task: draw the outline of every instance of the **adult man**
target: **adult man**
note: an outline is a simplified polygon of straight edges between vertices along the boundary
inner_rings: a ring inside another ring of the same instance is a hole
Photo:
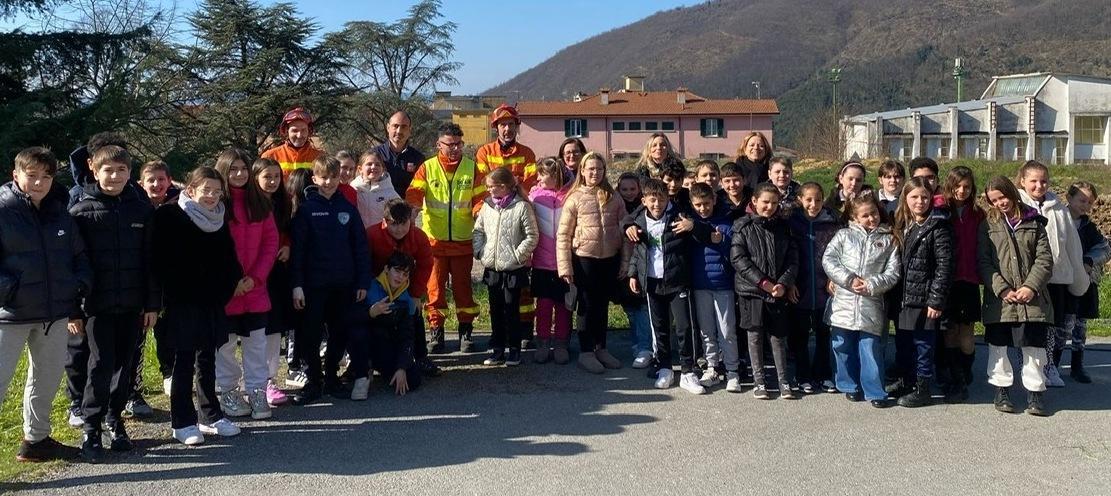
[[[284,177],[288,177],[293,170],[304,168],[312,168],[313,161],[323,153],[311,144],[311,138],[314,133],[314,121],[312,115],[302,107],[296,107],[283,115],[279,128],[279,136],[284,140],[282,144],[269,149],[262,153],[261,157],[275,160],[279,163]]]
[[[425,155],[411,146],[409,142],[411,135],[411,120],[405,112],[399,110],[390,117],[386,127],[388,137],[387,141],[379,145],[375,148],[385,160],[387,169],[395,190],[402,193],[407,190],[417,169],[426,159]]]

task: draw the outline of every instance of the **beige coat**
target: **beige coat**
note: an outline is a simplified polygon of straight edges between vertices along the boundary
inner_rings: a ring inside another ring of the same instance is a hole
[[[497,271],[509,271],[519,269],[530,264],[533,252],[537,246],[539,235],[532,205],[517,194],[504,209],[496,207],[491,196],[485,199],[476,219],[472,239],[472,244],[475,256],[486,268]]]
[[[582,188],[571,192],[565,200],[556,239],[556,248],[558,272],[559,276],[573,276],[571,259],[573,254],[582,257],[601,259],[612,257],[620,253],[624,247],[624,236],[619,224],[626,214],[623,202],[618,194],[614,193],[606,204],[601,204],[598,200],[595,188]]]

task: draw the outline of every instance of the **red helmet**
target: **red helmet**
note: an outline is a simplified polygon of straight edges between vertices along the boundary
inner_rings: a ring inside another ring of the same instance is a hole
[[[520,122],[519,114],[516,108],[508,105],[509,104],[502,104],[495,109],[491,114],[490,119],[490,127],[496,127],[497,122],[506,118],[511,118],[519,124]]]
[[[286,136],[289,124],[298,120],[304,121],[308,125],[310,136],[314,131],[313,123],[314,123],[312,115],[302,107],[296,107],[283,115],[281,123],[279,127],[279,134],[282,136]]]

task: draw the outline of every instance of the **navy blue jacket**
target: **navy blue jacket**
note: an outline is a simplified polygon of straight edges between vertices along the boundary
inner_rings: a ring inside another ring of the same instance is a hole
[[[403,197],[411,182],[412,178],[416,171],[426,159],[424,154],[409,145],[399,153],[394,153],[388,141],[379,145],[375,148],[384,158],[386,162],[386,167],[395,190]]]
[[[86,146],[80,146],[71,153],[69,158],[70,162],[70,171],[75,184],[69,191],[69,198],[67,209],[72,208],[77,202],[87,187],[97,183],[94,176],[88,165],[88,161],[91,157]],[[141,198],[149,202],[149,198],[145,191],[135,179],[129,178],[128,185]],[[171,190],[176,188],[171,185]]]
[[[826,289],[828,278],[822,266],[821,261],[827,246],[834,236],[843,226],[837,214],[824,206],[816,218],[810,219],[806,216],[805,209],[799,207],[794,210],[788,219],[789,232],[799,248],[799,268],[796,280],[796,287],[799,293],[798,307],[807,310],[824,310],[829,295]]]
[[[692,288],[698,290],[732,290],[734,281],[734,270],[729,259],[732,239],[732,227],[731,210],[727,205],[718,204],[709,218],[705,219],[695,216],[695,222],[710,228],[695,230],[700,234],[695,237],[695,242],[691,248]],[[708,235],[712,235],[715,230],[723,234],[723,240],[719,243],[712,243]]]
[[[312,288],[341,287],[368,290],[372,279],[371,273],[369,247],[362,221],[357,209],[337,191],[329,200],[320,195],[316,186],[309,186],[306,190],[306,200],[296,213],[291,223],[292,241],[290,263],[292,287]]]

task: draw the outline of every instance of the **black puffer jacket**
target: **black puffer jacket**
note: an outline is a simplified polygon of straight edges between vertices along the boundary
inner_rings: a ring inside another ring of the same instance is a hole
[[[149,311],[158,311],[161,306],[161,295],[150,267],[153,207],[148,200],[140,197],[133,188],[127,187],[117,196],[106,195],[95,182],[87,186],[70,212],[79,228],[94,272],[95,288],[85,299],[84,311],[88,315]]]
[[[780,301],[758,287],[760,282],[766,279],[789,287],[794,284],[799,266],[797,245],[790,235],[787,222],[780,217],[764,218],[753,213],[737,220],[733,225],[733,238],[730,258],[735,271],[735,291],[740,296],[760,298],[770,303]]]
[[[954,271],[953,242],[952,226],[946,215],[936,210],[920,227],[911,230],[908,237],[903,239],[901,254],[903,273],[900,292],[902,299],[900,307],[922,308],[929,307],[941,310],[946,308]]]
[[[201,230],[177,204],[172,204],[156,210],[153,223],[152,246],[154,256],[151,267],[158,282],[162,288],[167,306],[182,304],[213,306],[223,309],[232,297],[238,282],[243,276],[227,223],[215,232],[207,233]]]
[[[691,278],[691,268],[690,255],[693,232],[677,234],[672,232],[671,224],[679,219],[680,214],[690,217],[690,213],[672,203],[664,214],[664,228],[661,240],[652,240],[648,230],[647,209],[641,208],[634,212],[632,220],[638,230],[639,242],[634,244],[627,271],[628,278],[636,278],[643,292],[647,286],[649,270],[649,249],[651,243],[659,243],[663,251],[663,271],[662,282],[656,289],[657,294],[669,294],[689,289]],[[695,222],[695,228],[706,232],[707,237],[709,228],[701,223]]]
[[[92,271],[85,253],[85,246],[75,223],[66,210],[68,198],[65,188],[56,182],[36,210],[29,197],[12,182],[0,186],[0,323],[26,323],[47,322],[77,314],[79,298],[88,293],[92,285]]]

